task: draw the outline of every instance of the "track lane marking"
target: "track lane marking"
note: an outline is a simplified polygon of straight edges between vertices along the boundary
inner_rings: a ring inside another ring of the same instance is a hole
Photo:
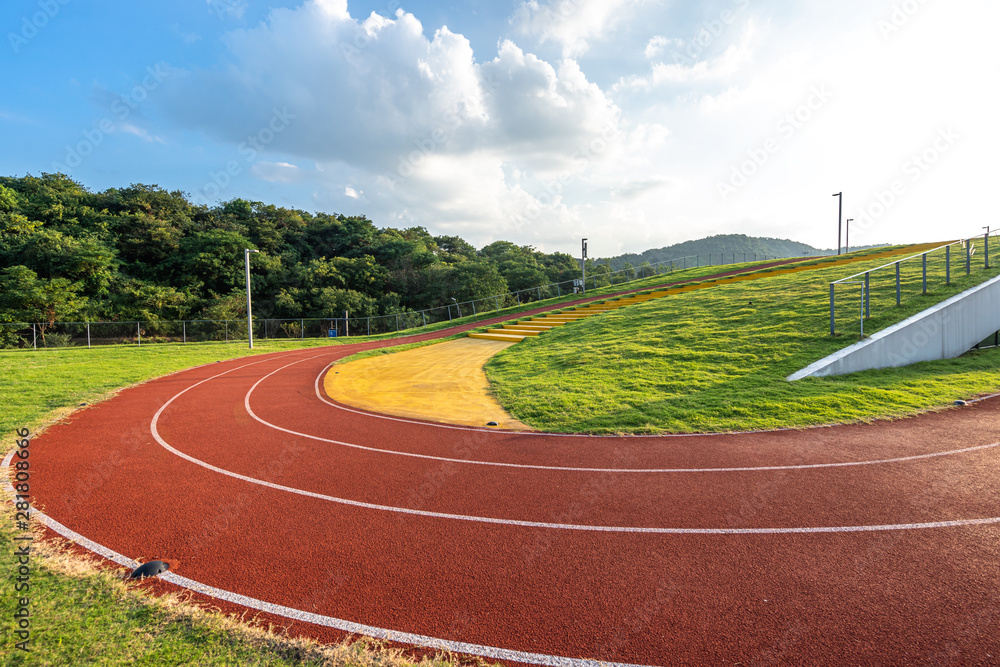
[[[312,359],[303,359],[283,366],[260,378],[250,389],[244,397],[244,407],[251,418],[270,428],[287,434],[322,442],[375,453],[408,457],[441,462],[535,470],[567,472],[667,474],[677,473],[752,472],[764,472],[864,466],[907,462],[960,454],[1000,447],[1000,442],[955,450],[877,460],[776,466],[735,467],[721,468],[600,468],[535,465],[451,458],[373,447],[326,438],[285,428],[267,421],[254,412],[250,404],[251,396],[260,384],[272,376],[289,367]],[[325,369],[315,378],[314,387],[317,394],[322,399],[320,384]],[[530,438],[549,436],[543,433],[507,432]]]

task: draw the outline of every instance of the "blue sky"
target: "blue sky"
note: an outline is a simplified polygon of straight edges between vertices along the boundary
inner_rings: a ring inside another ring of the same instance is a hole
[[[379,226],[424,226],[435,234],[458,234],[480,247],[498,238],[575,254],[584,235],[594,256],[606,256],[721,233],[780,236],[827,248],[836,245],[837,200],[830,195],[842,190],[853,243],[927,241],[970,235],[994,221],[1000,61],[991,30],[1000,23],[1000,5],[993,0],[858,1],[718,0],[695,3],[664,0],[472,0],[465,2],[184,0],[162,3],[9,0],[0,9],[3,95],[0,102],[0,173],[7,175],[63,171],[94,191],[141,182],[184,191],[195,201],[210,204],[238,197],[308,210],[369,215]]]

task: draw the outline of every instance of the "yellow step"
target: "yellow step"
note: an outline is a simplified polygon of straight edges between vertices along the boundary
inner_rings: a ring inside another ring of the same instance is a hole
[[[566,322],[556,321],[530,320],[523,320],[517,322],[515,326],[521,327],[534,328],[544,330],[548,330],[557,326],[562,326]]]
[[[520,335],[489,333],[473,332],[468,334],[468,337],[489,340],[508,342],[521,342],[525,337],[525,335]]]
[[[543,331],[528,329],[516,328],[504,326],[502,329],[490,329],[486,332],[490,333],[508,335],[535,336],[539,335]]]

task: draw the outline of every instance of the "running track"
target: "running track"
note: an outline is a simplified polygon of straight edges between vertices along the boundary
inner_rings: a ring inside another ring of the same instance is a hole
[[[297,633],[332,641],[352,631],[520,662],[581,665],[596,661],[646,665],[703,664],[1000,664],[1000,398],[898,422],[748,434],[622,438],[525,434],[450,427],[367,414],[335,405],[318,392],[331,361],[384,342],[272,354],[197,367],[132,388],[104,403],[80,411],[31,442],[32,492],[55,529],[124,564],[159,558],[174,564],[161,589],[179,585],[200,590],[227,611],[249,606]],[[404,340],[444,336],[453,330]]]

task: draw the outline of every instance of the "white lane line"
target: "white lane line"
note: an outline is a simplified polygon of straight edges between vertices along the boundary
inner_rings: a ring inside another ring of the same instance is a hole
[[[158,577],[172,584],[205,595],[282,617],[332,628],[351,634],[357,634],[420,647],[485,657],[489,659],[559,667],[648,667],[629,663],[619,663],[527,652],[483,645],[441,639],[428,636],[376,627],[280,605],[211,586],[172,572],[166,572]],[[124,555],[84,537],[40,511],[32,507],[32,513],[53,531],[103,557],[129,569],[135,569],[140,563]],[[8,469],[16,447],[7,454],[2,464],[4,469]],[[14,487],[5,478],[4,487],[10,497],[14,499]]]
[[[638,473],[655,474],[678,473],[761,472],[850,467],[899,463],[961,454],[998,447],[1000,442],[979,446],[912,456],[863,461],[771,466],[713,468],[597,468],[535,465],[461,459],[421,454],[367,446],[317,436],[282,427],[265,420],[254,412],[250,404],[251,395],[265,380],[289,367],[312,359],[306,359],[293,362],[275,370],[259,379],[248,391],[244,399],[244,406],[250,417],[264,425],[280,432],[321,442],[375,453],[401,456],[442,462],[521,469],[567,472],[612,473]],[[315,391],[322,401],[320,386],[321,372],[314,382]],[[546,437],[548,434],[524,434],[530,437]]]
[[[412,509],[353,500],[299,489],[236,473],[200,460],[176,449],[164,440],[157,430],[159,418],[172,402],[188,391],[214,378],[207,378],[183,390],[165,403],[156,413],[150,423],[151,436],[163,447],[177,456],[208,470],[242,481],[288,493],[357,508],[430,518],[519,527],[613,533],[726,535],[792,534],[815,533],[868,532],[969,526],[1000,523],[1000,517],[990,518],[917,523],[880,525],[802,527],[744,528],[693,528],[625,526],[609,526],[578,524],[566,524],[485,517]]]

